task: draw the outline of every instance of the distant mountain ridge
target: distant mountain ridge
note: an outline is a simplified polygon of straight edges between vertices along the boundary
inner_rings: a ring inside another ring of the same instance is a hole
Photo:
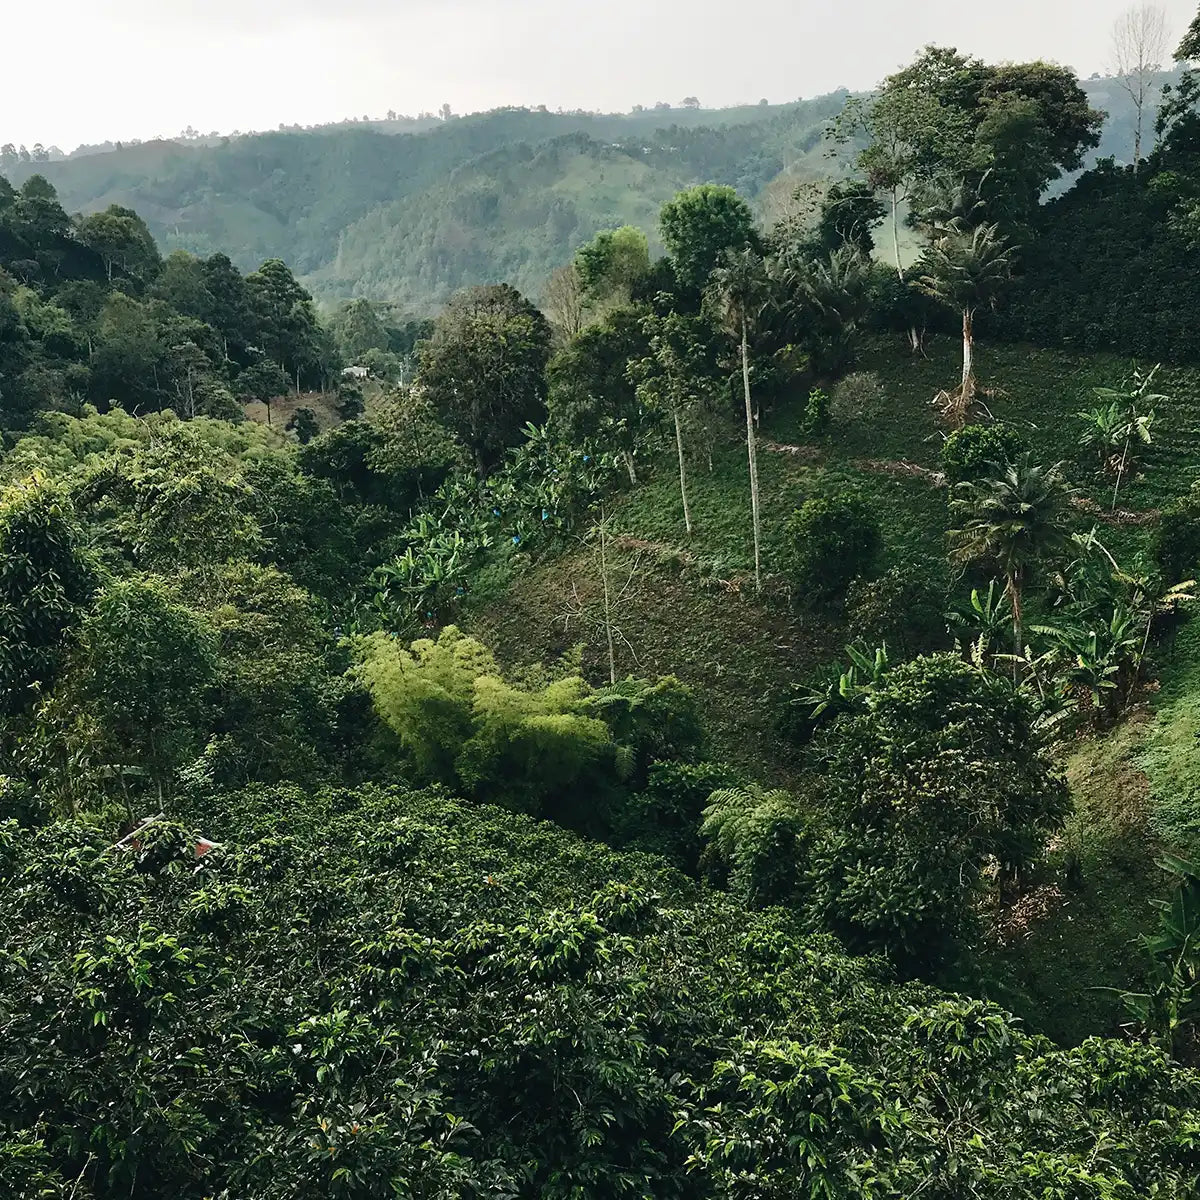
[[[224,249],[247,271],[271,256],[285,259],[323,301],[359,296],[400,303],[419,313],[435,310],[457,287],[504,280],[536,296],[549,273],[600,229],[635,223],[655,235],[658,209],[679,189],[700,182],[728,183],[759,204],[803,179],[842,173],[844,165],[825,143],[823,133],[848,96],[844,91],[793,104],[710,110],[684,109],[613,115],[507,109],[450,120],[416,133],[404,126],[354,124],[199,141],[150,142],[51,162],[22,164],[6,171],[15,184],[36,171],[49,177],[69,211],[94,212],[116,203],[140,212],[165,251],[182,249],[203,255]],[[1096,158],[1127,155],[1132,142],[1133,107],[1114,80],[1095,79],[1082,82],[1093,104],[1111,114]]]

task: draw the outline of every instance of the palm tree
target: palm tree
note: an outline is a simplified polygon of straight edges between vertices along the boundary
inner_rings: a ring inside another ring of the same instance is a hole
[[[1035,465],[1028,454],[981,480],[959,484],[950,508],[963,521],[947,534],[953,547],[951,558],[962,565],[985,560],[1002,572],[1011,606],[1015,651],[1018,658],[1023,655],[1023,594],[1029,573],[1039,560],[1060,552],[1071,544],[1068,528],[1071,490],[1066,483],[1061,463],[1048,467]]]
[[[725,328],[735,337],[740,337],[740,354],[743,379],[751,492],[756,589],[761,593],[760,510],[757,464],[757,444],[751,394],[749,356],[749,333],[751,324],[765,306],[769,297],[769,282],[765,264],[761,256],[749,249],[727,252],[723,264],[713,271],[709,289],[709,297]]]
[[[954,222],[942,230],[925,254],[923,261],[924,274],[915,282],[919,290],[955,311],[962,313],[963,365],[961,385],[957,392],[940,394],[947,418],[957,427],[964,425],[978,390],[974,366],[974,320],[977,309],[982,306],[994,307],[1000,291],[1011,276],[1013,248],[998,233],[998,225],[982,225],[970,230],[960,223]]]

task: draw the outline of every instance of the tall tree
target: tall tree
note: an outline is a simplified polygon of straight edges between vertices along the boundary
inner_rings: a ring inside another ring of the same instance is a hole
[[[1047,467],[1035,465],[1027,453],[989,477],[959,484],[950,509],[961,522],[949,532],[953,559],[960,563],[988,562],[1003,574],[1011,604],[1015,655],[1024,655],[1023,604],[1025,589],[1033,568],[1042,560],[1064,550],[1069,544],[1069,492],[1062,463]]]
[[[585,301],[592,310],[629,303],[637,285],[650,271],[649,247],[645,233],[635,226],[625,226],[613,231],[603,231],[576,252],[574,264]]]
[[[945,414],[952,424],[961,428],[969,414],[977,393],[977,381],[974,362],[974,324],[976,311],[982,306],[994,306],[1004,285],[1011,277],[1013,248],[1000,236],[996,225],[982,225],[970,231],[953,224],[941,234],[922,259],[922,273],[916,284],[920,290],[962,316],[963,362],[961,384],[956,391],[943,394]]]
[[[68,630],[78,622],[95,585],[95,575],[84,551],[83,538],[70,498],[55,484],[41,476],[35,476],[0,493],[0,703],[1,727],[31,706],[51,686],[65,652]]]
[[[320,326],[311,295],[300,285],[287,265],[279,259],[269,259],[258,270],[245,278],[245,288],[256,324],[259,343],[264,352],[294,381],[297,394],[304,378],[316,381],[320,380],[323,357]]]
[[[751,392],[750,367],[750,325],[766,304],[770,294],[767,274],[763,258],[752,249],[727,252],[723,263],[712,272],[710,296],[728,333],[739,340],[744,396],[752,514],[756,590],[761,592],[761,528],[759,488],[757,462],[757,440]]]
[[[437,320],[432,337],[420,347],[418,386],[424,390],[443,423],[456,434],[473,455],[480,480],[498,463],[505,450],[519,443],[524,426],[544,419],[547,390],[546,371],[552,340],[550,325],[540,311],[511,286],[503,285],[472,288],[457,295]]]
[[[133,210],[117,205],[111,205],[107,210],[80,218],[77,227],[78,236],[82,242],[100,256],[111,284],[115,269],[137,284],[144,286],[152,280],[161,267],[161,259],[153,238],[145,223]]]
[[[593,443],[618,453],[624,462],[632,484],[637,482],[633,451],[650,416],[637,395],[636,383],[630,377],[628,364],[644,359],[649,351],[643,312],[631,306],[612,309],[603,320],[589,325],[552,360],[549,367],[549,411],[555,436],[575,445]]]
[[[1170,52],[1166,11],[1158,5],[1144,3],[1128,9],[1117,18],[1112,30],[1112,73],[1129,96],[1134,106],[1135,120],[1133,166],[1136,174],[1141,161],[1145,111],[1151,97],[1155,78],[1162,70]]]
[[[698,297],[727,252],[759,248],[759,241],[749,204],[730,187],[705,184],[682,192],[664,206],[660,219],[662,239],[672,260],[678,282]]]
[[[702,318],[670,311],[664,316],[648,316],[643,324],[651,352],[645,359],[629,364],[630,377],[636,382],[638,401],[648,409],[670,414],[674,427],[685,529],[689,536],[694,530],[688,490],[684,434],[684,421],[689,413],[710,401],[715,386],[711,370],[707,360]]]
[[[547,280],[543,300],[544,310],[561,343],[569,341],[578,335],[583,328],[585,296],[578,269],[573,262],[556,269]]]

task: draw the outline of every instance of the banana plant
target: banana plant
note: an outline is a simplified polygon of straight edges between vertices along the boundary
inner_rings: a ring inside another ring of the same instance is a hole
[[[850,661],[848,666],[822,685],[803,687],[793,696],[791,703],[794,707],[807,710],[807,724],[815,727],[823,718],[834,717],[858,708],[869,694],[878,687],[892,666],[885,644],[872,649],[862,643],[845,646],[845,652]]]
[[[1155,420],[1154,405],[1169,402],[1168,396],[1150,390],[1161,367],[1160,363],[1147,373],[1135,368],[1120,388],[1099,387],[1092,390],[1101,404],[1097,409],[1078,414],[1085,422],[1085,431],[1081,438],[1083,444],[1097,446],[1102,460],[1116,475],[1111,508],[1115,511],[1123,479],[1134,458],[1135,445],[1147,446],[1152,444],[1152,430]]]
[[[1158,931],[1142,942],[1152,958],[1151,987],[1146,993],[1121,992],[1126,1007],[1161,1043],[1167,1051],[1185,1060],[1194,1056],[1200,1024],[1200,865],[1177,858],[1166,858],[1162,865],[1178,879],[1170,900],[1154,902],[1160,911]]]
[[[992,647],[1006,638],[1012,622],[1011,603],[1006,589],[1000,581],[994,579],[989,582],[986,593],[981,593],[979,589],[972,588],[968,607],[952,610],[944,615],[951,629],[958,628],[969,632],[971,640],[967,653],[973,663],[980,669],[992,664],[1000,657],[992,651]]]

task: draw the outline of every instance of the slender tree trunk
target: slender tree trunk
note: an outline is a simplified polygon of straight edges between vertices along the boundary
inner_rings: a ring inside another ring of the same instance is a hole
[[[1012,609],[1013,628],[1016,658],[1020,660],[1024,656],[1023,637],[1023,604],[1021,571],[1017,569],[1010,573],[1008,579],[1008,588]],[[1020,661],[1014,661],[1013,670],[1014,683],[1019,680]]]
[[[604,619],[610,674],[610,684],[614,686],[617,682],[615,662],[615,652],[611,608],[611,593],[607,561],[607,526],[606,515],[602,507],[599,528],[600,556],[603,591]]]
[[[1135,119],[1134,150],[1133,170],[1135,177],[1138,173],[1141,156],[1141,151],[1143,127],[1143,110],[1144,98],[1134,96],[1136,114]]]
[[[893,187],[891,191],[892,226],[895,260],[897,272],[901,283],[905,283],[905,276],[902,264],[900,251],[898,229],[898,190]]]
[[[1131,442],[1132,432],[1127,437],[1127,438],[1118,468],[1112,503],[1112,511],[1116,511],[1118,501],[1119,491],[1127,464],[1128,456]]]
[[[963,360],[962,379],[960,393],[960,402],[957,417],[960,426],[965,423],[974,400],[976,388],[976,379],[974,365],[973,309],[964,308],[962,316]]]
[[[748,322],[743,314],[742,323],[742,343],[741,350],[747,429],[748,456],[751,492],[755,567],[756,592],[761,592],[760,519],[760,515],[756,436],[752,404],[748,352]]]
[[[623,453],[623,459],[627,469],[631,485],[637,486],[638,481],[633,456],[628,450]]]
[[[683,439],[679,410],[676,406],[673,411],[679,467],[680,485],[686,532],[690,536],[693,530],[687,487]]]

